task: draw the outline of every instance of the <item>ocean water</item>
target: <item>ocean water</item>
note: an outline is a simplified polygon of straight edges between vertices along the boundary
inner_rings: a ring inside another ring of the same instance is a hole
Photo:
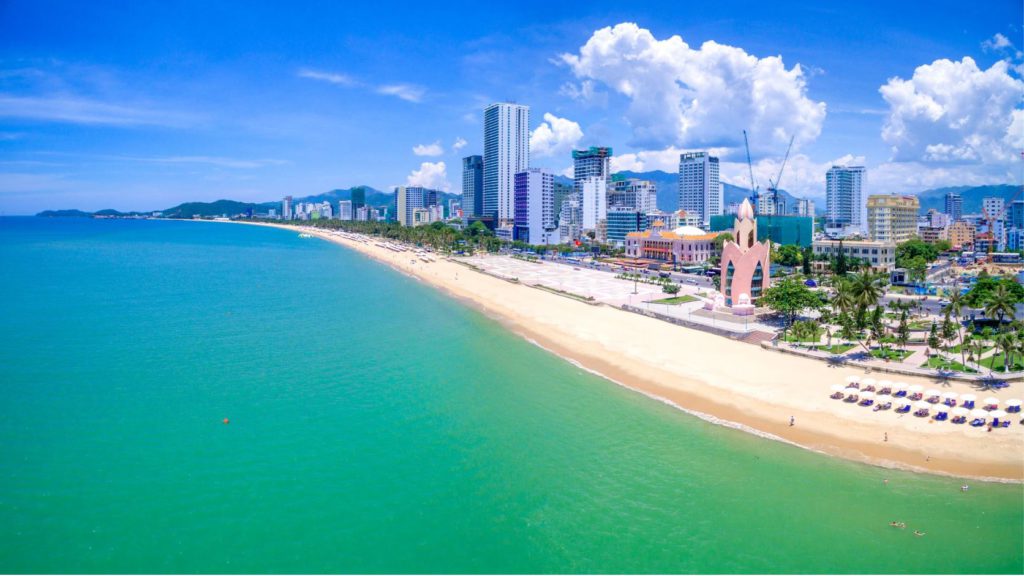
[[[1024,493],[1020,485],[974,483],[965,495],[957,479],[910,474],[844,462],[707,423],[596,377],[503,330],[498,323],[404,275],[336,245],[281,230],[213,223],[0,218],[0,572],[432,572],[1021,573],[1024,569]],[[890,520],[906,521],[906,531],[888,527]]]

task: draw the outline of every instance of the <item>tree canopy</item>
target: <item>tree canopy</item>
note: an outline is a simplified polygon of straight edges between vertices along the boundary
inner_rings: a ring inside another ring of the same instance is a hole
[[[1024,301],[1024,287],[1008,277],[996,277],[980,274],[976,282],[963,298],[963,302],[968,306],[974,308],[983,308],[991,301],[998,286],[1004,286],[1012,305]]]
[[[804,311],[818,310],[824,303],[822,296],[811,290],[802,282],[793,278],[786,278],[767,289],[758,300],[758,305],[766,306],[779,313],[786,315],[787,319],[787,327],[791,325],[796,315]]]

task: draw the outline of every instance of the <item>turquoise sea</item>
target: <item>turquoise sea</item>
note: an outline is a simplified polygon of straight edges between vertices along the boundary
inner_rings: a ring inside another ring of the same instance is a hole
[[[973,483],[965,495],[958,479],[910,474],[844,462],[710,424],[595,377],[503,330],[498,323],[420,283],[344,248],[290,231],[214,223],[0,218],[0,572],[435,572],[1024,573],[1024,491],[1020,485]],[[888,527],[890,520],[906,521],[906,531]]]

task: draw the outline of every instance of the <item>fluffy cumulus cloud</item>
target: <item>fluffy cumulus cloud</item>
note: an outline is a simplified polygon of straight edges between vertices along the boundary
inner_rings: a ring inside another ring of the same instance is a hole
[[[451,186],[447,178],[445,162],[441,161],[439,162],[423,162],[419,169],[413,171],[407,178],[406,186],[419,186],[448,192]]]
[[[560,118],[550,113],[545,113],[543,122],[530,134],[530,155],[541,157],[564,155],[574,148],[584,136],[579,124],[565,118]]]
[[[888,116],[882,131],[882,139],[891,146],[894,161],[920,161],[928,163],[947,163],[1006,164],[1014,159],[1024,143],[1024,112],[1020,108],[1020,98],[1024,88],[1024,82],[1010,75],[1008,61],[997,62],[987,70],[980,69],[972,58],[966,57],[958,62],[943,59],[918,67],[910,79],[893,78],[880,88],[880,93],[889,106]]]
[[[418,156],[438,156],[442,155],[444,151],[439,141],[435,141],[434,143],[428,144],[420,144],[413,147],[413,153]]]
[[[460,137],[457,137],[454,142],[452,146],[452,151],[457,153],[462,149],[468,144],[466,140]]]
[[[578,54],[562,54],[562,61],[569,66],[581,84],[574,90],[563,88],[563,92],[579,98],[595,92],[594,81],[629,99],[625,117],[633,129],[632,144],[638,147],[659,149],[669,146],[743,148],[742,130],[747,129],[751,136],[751,146],[755,155],[765,152],[776,153],[794,136],[796,148],[818,138],[826,113],[826,106],[807,97],[805,75],[799,64],[787,69],[780,57],[757,58],[740,48],[709,41],[694,50],[677,35],[659,41],[651,32],[632,23],[623,23],[594,32]]]

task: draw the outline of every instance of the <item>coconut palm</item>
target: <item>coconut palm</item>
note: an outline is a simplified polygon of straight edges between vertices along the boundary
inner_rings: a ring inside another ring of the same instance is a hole
[[[853,274],[850,280],[850,287],[854,301],[857,307],[865,310],[869,307],[875,305],[884,293],[884,280],[882,276],[869,271]]]
[[[1001,327],[1005,316],[1009,315],[1012,317],[1015,311],[1015,300],[1005,284],[1000,283],[990,295],[985,305],[985,314],[990,318],[994,317],[997,318]]]

